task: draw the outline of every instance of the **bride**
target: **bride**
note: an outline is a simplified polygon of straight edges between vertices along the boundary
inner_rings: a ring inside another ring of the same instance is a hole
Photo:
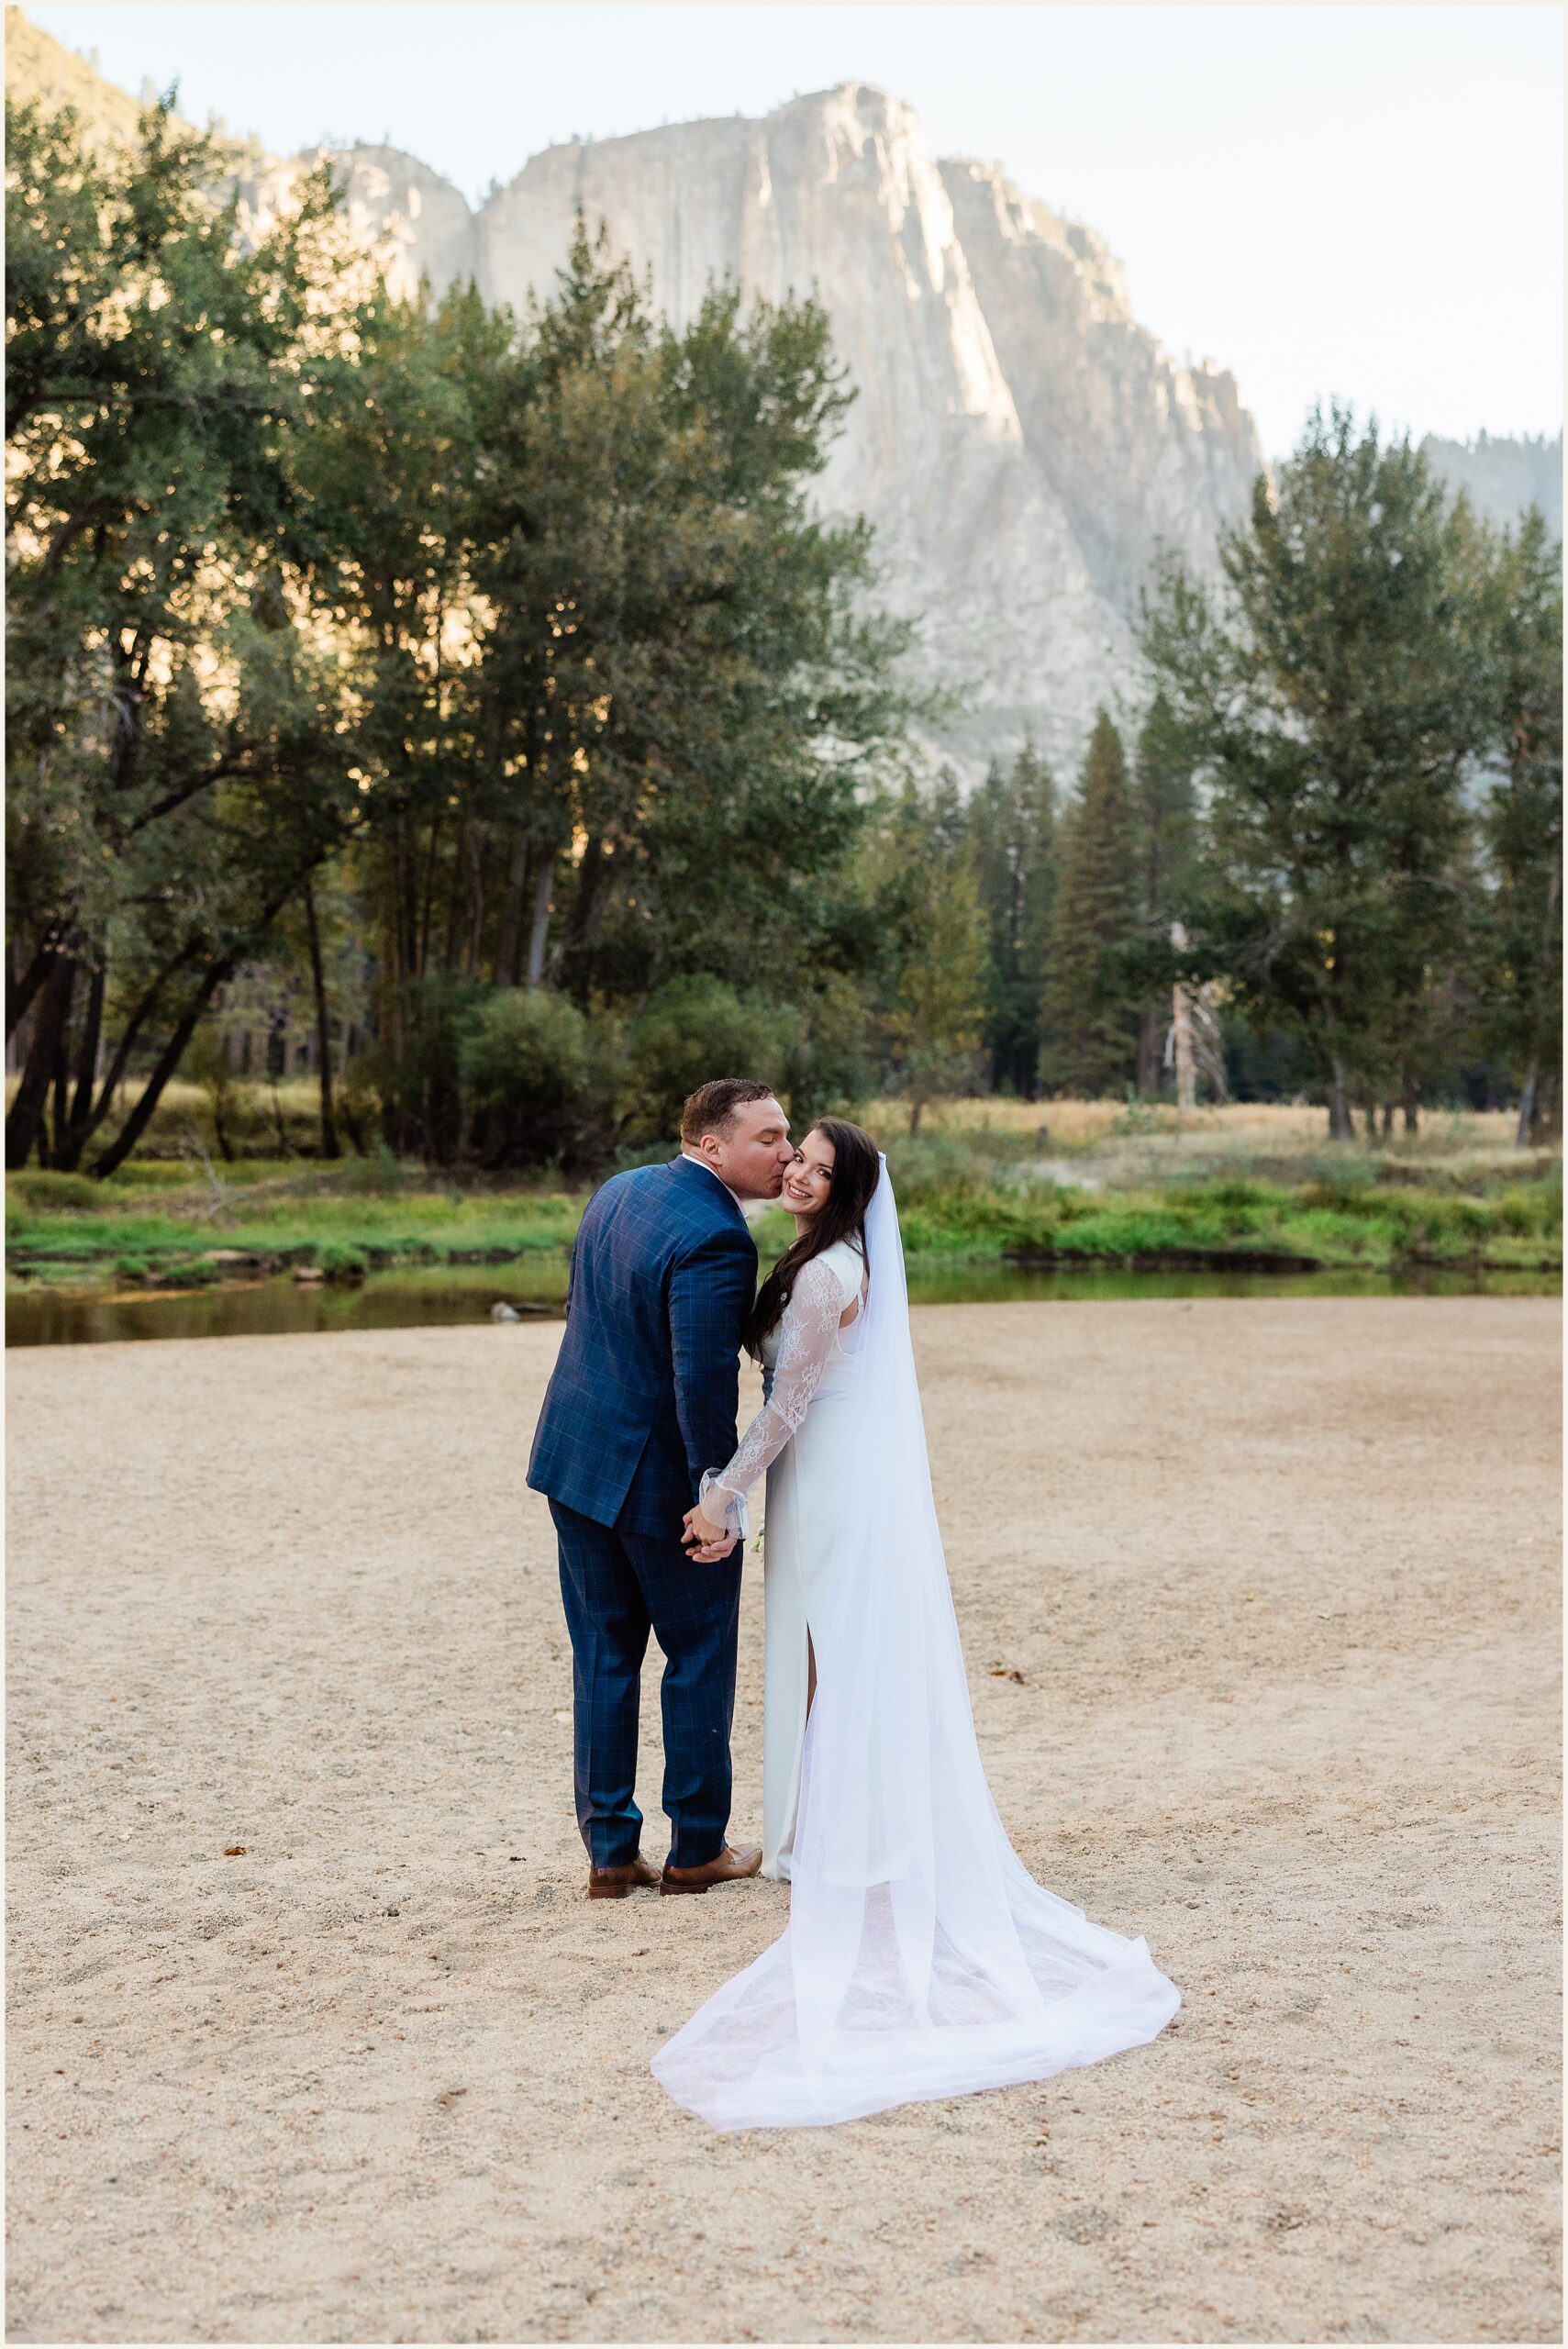
[[[677,2100],[723,2130],[835,2122],[899,2104],[1046,2076],[1153,2040],[1179,2008],[1179,1992],[1154,1966],[1147,1945],[1092,1924],[1080,1909],[1034,1883],[1014,1854],[991,1798],[979,1755],[931,1487],[910,1330],[901,1240],[889,1174],[870,1136],[848,1121],[825,1118],[806,1134],[783,1188],[797,1237],[758,1293],[746,1340],[763,1363],[766,1401],[728,1464],[706,1475],[686,1531],[695,1553],[749,1530],[748,1492],[766,1470],[764,1873],[791,1882],[790,1922],[778,1941],[716,1993],[654,2056],[653,2073]]]

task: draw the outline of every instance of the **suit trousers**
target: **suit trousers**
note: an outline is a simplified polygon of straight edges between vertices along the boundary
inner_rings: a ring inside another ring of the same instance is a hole
[[[557,1532],[562,1593],[573,1653],[574,1779],[578,1824],[594,1866],[623,1865],[638,1854],[642,1816],[634,1799],[641,1671],[651,1627],[667,1658],[661,1689],[665,1763],[662,1802],[672,1827],[670,1865],[700,1866],[724,1849],[732,1796],[731,1742],[742,1551],[714,1565],[693,1564],[680,1539],[602,1525],[551,1498],[549,1505]]]

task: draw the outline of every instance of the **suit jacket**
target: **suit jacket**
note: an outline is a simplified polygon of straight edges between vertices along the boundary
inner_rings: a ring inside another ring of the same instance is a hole
[[[666,1165],[629,1170],[605,1183],[588,1203],[573,1252],[565,1332],[534,1437],[527,1483],[596,1522],[679,1538],[683,1515],[696,1500],[703,1472],[724,1467],[735,1449],[741,1330],[755,1290],[758,1252],[728,1189],[703,1166],[679,1157]]]

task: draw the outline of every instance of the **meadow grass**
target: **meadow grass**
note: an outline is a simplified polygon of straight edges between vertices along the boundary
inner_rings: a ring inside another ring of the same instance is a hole
[[[321,1196],[257,1197],[236,1185],[223,1214],[183,1215],[148,1210],[140,1201],[107,1212],[100,1191],[95,1213],[51,1207],[7,1208],[7,1258],[10,1274],[78,1282],[89,1267],[125,1278],[179,1275],[193,1281],[218,1279],[229,1268],[213,1259],[217,1252],[255,1255],[265,1264],[312,1264],[339,1276],[388,1264],[512,1261],[533,1252],[564,1247],[575,1231],[583,1200],[560,1192],[504,1197],[410,1191],[394,1199]]]
[[[1486,1264],[1551,1266],[1561,1264],[1561,1190],[1553,1184],[1479,1199],[1417,1189],[1325,1196],[1318,1186],[1237,1185],[1199,1180],[1165,1190],[1095,1195],[1074,1191],[990,1188],[922,1198],[903,1209],[901,1219],[908,1252],[924,1257],[1026,1258],[1038,1261],[1153,1259],[1198,1252],[1309,1259],[1319,1264],[1387,1268],[1418,1264]]]
[[[1548,1268],[1562,1264],[1562,1161],[1552,1153],[1520,1154],[1505,1114],[1440,1112],[1387,1147],[1327,1142],[1322,1109],[1245,1104],[1183,1115],[1156,1104],[950,1102],[912,1137],[902,1104],[871,1103],[863,1116],[888,1151],[909,1254],[935,1262],[1149,1263],[1197,1252],[1297,1258],[1370,1270],[1424,1264]],[[335,1163],[265,1156],[218,1165],[189,1148],[183,1159],[135,1159],[106,1181],[28,1170],[6,1177],[6,1230],[10,1276],[78,1286],[106,1281],[197,1284],[225,1276],[216,1251],[252,1255],[267,1267],[308,1264],[342,1277],[382,1266],[511,1261],[571,1241],[590,1185],[564,1186],[558,1177],[438,1176],[382,1149]],[[776,1255],[794,1233],[788,1219],[774,1209],[755,1227],[763,1257]]]

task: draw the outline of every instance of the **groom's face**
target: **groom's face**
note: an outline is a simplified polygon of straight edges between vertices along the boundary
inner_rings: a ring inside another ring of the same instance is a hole
[[[727,1133],[705,1134],[699,1145],[700,1152],[726,1184],[742,1197],[776,1198],[781,1191],[784,1172],[795,1157],[795,1148],[788,1139],[788,1121],[779,1103],[771,1097],[765,1100],[743,1104],[735,1110]]]

